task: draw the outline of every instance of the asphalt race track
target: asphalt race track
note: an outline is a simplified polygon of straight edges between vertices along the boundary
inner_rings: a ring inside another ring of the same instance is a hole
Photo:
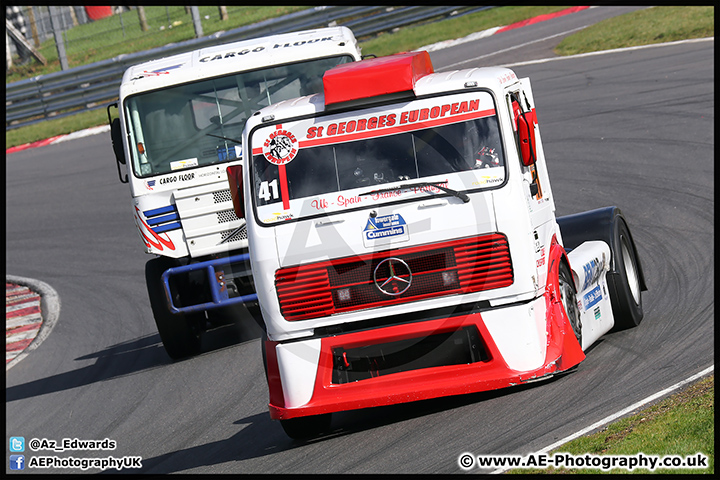
[[[26,458],[39,454],[63,457],[141,456],[144,473],[462,473],[457,463],[459,454],[523,454],[538,450],[625,407],[711,366],[714,361],[714,44],[712,40],[669,45],[514,66],[517,76],[531,76],[558,216],[615,204],[623,210],[639,249],[649,289],[643,296],[645,319],[638,328],[605,335],[575,372],[544,382],[497,391],[335,414],[332,435],[309,442],[291,441],[267,412],[268,397],[256,328],[241,332],[214,331],[205,340],[205,354],[173,364],[164,352],[152,318],[144,282],[145,255],[133,224],[129,191],[118,180],[108,133],[7,155],[6,273],[41,280],[56,289],[63,302],[59,320],[47,340],[6,374],[6,438],[112,440],[118,444],[113,451],[25,452]],[[530,41],[583,25],[580,13],[481,41],[431,53],[436,69],[467,59]],[[520,62],[533,59],[522,47],[459,67]],[[552,56],[537,43],[536,59]],[[54,468],[46,473],[79,472]]]

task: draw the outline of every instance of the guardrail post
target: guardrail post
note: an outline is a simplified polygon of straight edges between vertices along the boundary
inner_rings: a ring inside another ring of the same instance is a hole
[[[196,38],[200,38],[203,36],[203,32],[199,10],[198,6],[191,6],[191,13],[195,30]]]
[[[67,70],[69,67],[65,49],[64,40],[63,42],[62,33],[58,21],[59,7],[53,6],[49,6],[50,14],[50,18],[59,58],[62,71],[63,70]]]

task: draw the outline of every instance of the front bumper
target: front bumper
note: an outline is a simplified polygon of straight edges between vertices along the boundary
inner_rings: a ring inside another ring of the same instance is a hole
[[[559,301],[559,295],[548,293],[532,302],[495,309],[300,341],[282,343],[266,341],[266,350],[270,398],[269,409],[272,419],[284,419],[498,389],[538,379],[574,367],[585,357]],[[398,361],[404,354],[406,362]]]
[[[233,296],[227,287],[226,271],[231,272],[236,277],[251,277],[250,268],[243,265],[249,260],[249,254],[245,253],[228,257],[222,257],[217,259],[171,268],[163,272],[161,279],[164,289],[169,310],[175,314],[196,312],[234,305],[253,303],[257,302],[257,293]],[[170,286],[170,279],[175,276],[187,275],[193,272],[202,272],[206,277],[205,284],[209,290],[210,301],[197,304],[178,306],[174,304]]]

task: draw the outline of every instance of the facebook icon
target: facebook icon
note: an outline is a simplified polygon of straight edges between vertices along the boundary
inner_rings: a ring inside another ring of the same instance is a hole
[[[25,464],[25,459],[24,455],[11,455],[10,458],[10,469],[13,470],[24,470]]]

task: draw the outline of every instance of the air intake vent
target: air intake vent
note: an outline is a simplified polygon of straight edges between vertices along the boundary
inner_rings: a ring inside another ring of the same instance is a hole
[[[216,204],[226,202],[231,202],[232,198],[231,193],[229,189],[224,189],[226,190],[222,190],[214,192],[213,193],[214,203]]]
[[[237,216],[234,211],[235,210],[230,209],[232,210],[228,210],[217,212],[217,217],[218,223],[226,223],[231,222],[237,220],[239,220]]]

